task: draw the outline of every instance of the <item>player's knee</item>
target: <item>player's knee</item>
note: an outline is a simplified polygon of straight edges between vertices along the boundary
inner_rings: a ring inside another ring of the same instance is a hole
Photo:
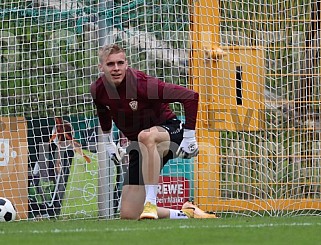
[[[138,136],[138,140],[141,144],[142,143],[147,146],[153,144],[155,144],[155,137],[153,133],[154,132],[148,131],[141,131]]]
[[[139,219],[139,214],[135,212],[134,213],[131,209],[131,211],[121,210],[120,214],[120,218],[122,219],[131,220],[135,220]]]

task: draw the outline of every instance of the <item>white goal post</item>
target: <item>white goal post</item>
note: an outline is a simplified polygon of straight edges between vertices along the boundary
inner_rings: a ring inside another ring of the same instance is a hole
[[[3,0],[0,4],[0,129],[0,195],[13,201],[18,211],[18,219],[52,218],[57,219],[118,218],[123,175],[127,167],[127,159],[118,167],[106,160],[106,153],[100,141],[100,127],[88,86],[99,76],[97,52],[99,47],[106,43],[116,42],[125,48],[131,66],[163,80],[192,88],[201,94],[197,126],[197,134],[201,154],[193,160],[173,159],[165,166],[159,181],[158,206],[180,208],[185,201],[192,200],[206,211],[218,213],[221,217],[241,215],[317,215],[321,209],[321,146],[320,91],[321,3],[316,0],[266,0],[257,2],[253,0],[133,0],[129,1],[119,0]],[[128,141],[114,128],[114,137],[121,146],[125,147]],[[184,120],[184,113],[180,104],[171,104],[172,109]],[[60,123],[70,128],[68,132],[58,130]],[[61,132],[68,140],[58,140]]]

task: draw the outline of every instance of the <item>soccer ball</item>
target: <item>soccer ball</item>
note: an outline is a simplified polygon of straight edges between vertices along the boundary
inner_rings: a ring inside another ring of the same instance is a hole
[[[13,221],[16,219],[16,215],[17,213],[15,208],[11,201],[5,198],[1,197],[0,198],[0,222],[6,222]]]

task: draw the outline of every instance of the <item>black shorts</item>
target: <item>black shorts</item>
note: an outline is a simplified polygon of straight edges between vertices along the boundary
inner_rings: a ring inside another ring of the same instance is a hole
[[[142,174],[141,153],[137,142],[132,142],[127,148],[127,152],[129,155],[129,164],[128,169],[124,177],[124,181],[123,185],[144,185]],[[181,121],[177,119],[171,119],[166,121],[163,125],[158,125],[168,131],[170,136],[170,149],[168,153],[165,157],[161,158],[161,169],[169,160],[177,157],[176,152],[183,138],[183,125]]]

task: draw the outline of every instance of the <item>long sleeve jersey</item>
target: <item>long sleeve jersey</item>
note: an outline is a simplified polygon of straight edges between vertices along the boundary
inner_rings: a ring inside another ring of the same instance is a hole
[[[103,131],[109,131],[112,126],[112,120],[128,139],[133,140],[137,140],[137,136],[142,130],[150,128],[154,126],[162,125],[165,121],[177,117],[170,108],[168,103],[177,102],[182,103],[185,111],[185,128],[190,129],[195,129],[197,114],[199,96],[197,92],[178,85],[163,82],[159,79],[147,75],[141,71],[132,68],[128,68],[124,79],[119,86],[115,87],[114,85],[108,83],[104,75],[100,76],[96,81],[91,84],[91,94],[97,109],[97,113],[101,127]]]

